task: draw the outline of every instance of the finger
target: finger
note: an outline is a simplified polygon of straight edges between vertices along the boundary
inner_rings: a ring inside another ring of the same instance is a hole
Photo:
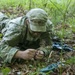
[[[31,59],[35,57],[33,55],[29,55],[28,58],[29,59]]]
[[[43,55],[36,55],[36,57],[43,57]]]
[[[43,51],[38,51],[37,53],[41,55],[45,54],[44,53]]]
[[[29,53],[32,54],[36,54],[38,52],[35,50],[29,50]]]
[[[29,49],[29,51],[33,52],[37,52],[36,51],[35,49]]]
[[[30,52],[27,54],[32,55],[34,56],[36,52]]]
[[[40,51],[38,51],[35,56],[35,58],[43,58],[44,56],[44,54],[39,52]]]
[[[44,52],[42,51],[38,52],[42,55],[44,55]]]
[[[43,58],[44,56],[45,55],[38,54],[37,53],[35,58],[37,59],[38,58]]]
[[[37,52],[34,50],[35,51],[32,50],[27,50],[28,52],[27,53],[31,55],[33,55]]]
[[[36,53],[36,55],[41,56],[45,55],[44,54],[42,51],[40,51]]]
[[[36,59],[42,59],[44,57],[36,56]]]

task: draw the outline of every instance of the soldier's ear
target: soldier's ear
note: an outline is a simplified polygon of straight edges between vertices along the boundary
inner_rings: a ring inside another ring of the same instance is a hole
[[[29,25],[29,21],[30,20],[26,19],[26,24]]]

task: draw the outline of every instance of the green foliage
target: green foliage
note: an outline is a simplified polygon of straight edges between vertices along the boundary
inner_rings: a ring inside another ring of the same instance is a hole
[[[11,70],[7,67],[5,68],[3,68],[2,71],[3,75],[8,75],[8,74],[10,71]]]
[[[75,56],[73,57],[72,57],[65,62],[68,64],[75,64]]]
[[[75,17],[74,11],[75,13],[75,0],[38,0],[40,1],[34,0],[11,0],[13,1],[9,0],[0,0],[0,8],[4,8],[5,7],[6,8],[13,7],[22,6],[20,7],[24,9],[28,9],[28,10],[32,8],[36,8],[37,7],[45,9],[48,13],[51,19],[55,25],[59,24],[57,23],[68,22],[72,24],[71,22],[73,21],[70,19],[74,18],[75,19],[74,15]]]
[[[2,36],[3,36],[0,32],[0,41]]]
[[[59,29],[57,30],[54,29],[55,34],[56,34],[61,38],[62,38],[63,41],[63,38],[69,37],[67,38],[72,38],[71,34],[72,32],[75,33],[75,24],[74,26],[75,22],[75,0],[38,0],[40,1],[36,0],[0,0],[0,10],[4,9],[5,10],[10,8],[11,6],[15,12],[17,7],[24,10],[28,10],[32,8],[42,8],[47,11],[47,12],[49,16],[49,17],[53,23],[54,24],[54,28],[56,28],[58,26],[59,27],[60,25],[64,26],[62,28],[57,28]],[[10,71],[11,70],[7,67],[5,68],[3,68],[2,71],[4,74],[2,75],[7,75]],[[38,75],[39,73],[38,74],[39,71],[41,67],[42,69],[42,67],[39,63],[37,69],[38,72],[37,72],[32,73],[31,71],[30,75]],[[71,64],[71,63],[75,64],[75,57],[72,58],[66,61],[66,63]],[[12,15],[9,13],[5,13],[12,18],[12,17],[16,16],[16,15],[12,13]],[[66,29],[64,27],[67,23],[70,27]],[[21,12],[21,10],[17,10],[17,13]],[[2,34],[0,34],[0,39],[2,36]],[[49,75],[50,73],[50,72],[46,74],[46,75]],[[45,75],[45,74],[41,74],[44,75]]]
[[[2,37],[2,34],[0,32],[0,37]]]

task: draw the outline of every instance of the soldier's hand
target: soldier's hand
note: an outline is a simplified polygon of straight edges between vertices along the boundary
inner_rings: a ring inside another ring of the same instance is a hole
[[[37,51],[34,58],[37,59],[43,59],[44,56],[44,52],[42,51]]]
[[[21,58],[25,60],[29,60],[38,59],[42,59],[44,56],[44,52],[43,51],[39,51],[34,49],[28,49],[24,51],[19,51],[15,54],[14,58]]]
[[[36,51],[35,49],[28,49],[24,51],[22,56],[24,60],[25,59],[30,60],[34,59],[34,58]]]

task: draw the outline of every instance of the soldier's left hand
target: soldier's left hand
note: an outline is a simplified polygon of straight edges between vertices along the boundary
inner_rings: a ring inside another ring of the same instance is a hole
[[[42,51],[37,51],[34,57],[36,59],[43,59],[44,55],[44,52]]]

